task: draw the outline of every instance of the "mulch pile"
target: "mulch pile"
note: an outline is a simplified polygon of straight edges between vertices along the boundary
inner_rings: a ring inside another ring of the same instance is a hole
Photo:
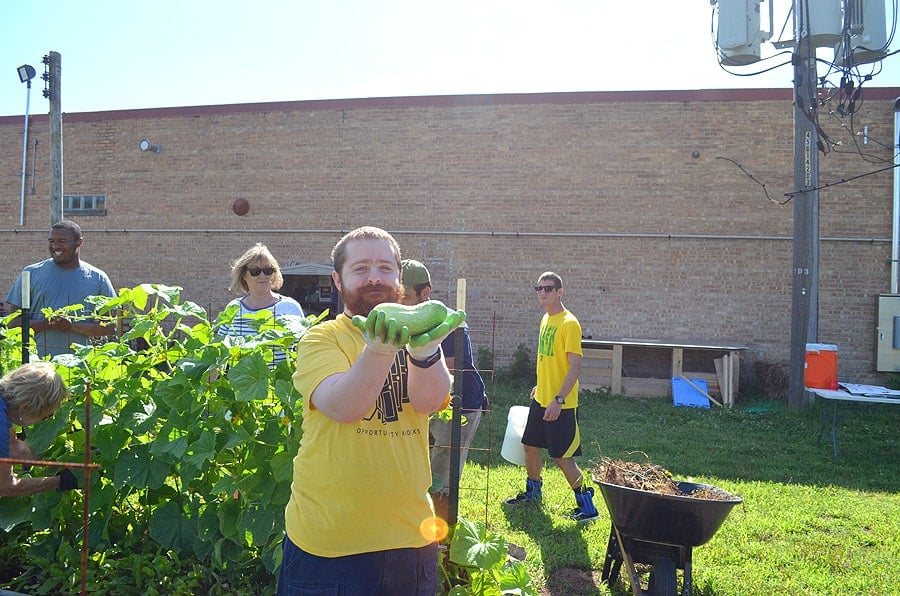
[[[709,500],[728,500],[732,497],[726,492],[713,488],[700,488],[692,492],[688,493],[682,491],[670,472],[662,467],[654,464],[643,464],[604,457],[599,465],[591,472],[595,481],[607,483],[661,494],[683,496]]]

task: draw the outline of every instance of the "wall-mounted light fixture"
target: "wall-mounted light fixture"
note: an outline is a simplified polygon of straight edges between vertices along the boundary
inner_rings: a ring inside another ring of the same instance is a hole
[[[140,141],[139,147],[141,151],[150,151],[154,153],[160,153],[162,147],[158,144],[154,144],[147,140],[145,139]]]

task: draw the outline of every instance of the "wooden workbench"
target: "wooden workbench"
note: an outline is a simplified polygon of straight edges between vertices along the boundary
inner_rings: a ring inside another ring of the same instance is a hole
[[[738,392],[741,355],[747,348],[740,345],[625,338],[617,339],[582,339],[582,347],[584,354],[580,384],[586,389],[608,387],[613,394],[644,396],[671,396],[671,382],[673,378],[681,377],[707,380],[709,394],[721,397],[723,405],[731,406]],[[640,358],[640,351],[665,351],[670,364],[665,371],[657,369],[653,374],[644,372],[639,376],[629,376],[623,372],[623,358],[627,349],[631,353],[632,359]],[[702,360],[707,371],[685,371],[685,352],[695,353],[692,361]]]

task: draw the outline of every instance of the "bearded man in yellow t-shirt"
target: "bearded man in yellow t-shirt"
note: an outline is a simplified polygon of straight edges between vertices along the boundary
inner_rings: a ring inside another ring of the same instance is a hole
[[[347,234],[333,247],[333,280],[345,307],[336,319],[312,327],[298,343],[294,384],[303,398],[302,440],[294,462],[291,496],[285,512],[286,535],[278,584],[278,595],[306,593],[435,595],[437,588],[437,538],[433,533],[434,511],[428,492],[431,482],[428,435],[429,414],[446,406],[452,379],[440,348],[441,341],[464,320],[464,312],[448,310],[446,319],[429,332],[410,338],[408,330],[371,309],[384,302],[399,302],[402,296],[400,249],[392,235],[378,228],[362,227]]]

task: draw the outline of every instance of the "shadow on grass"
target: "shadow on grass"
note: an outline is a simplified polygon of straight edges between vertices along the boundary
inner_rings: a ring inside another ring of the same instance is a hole
[[[541,560],[546,561],[559,559],[559,550],[564,549],[569,566],[575,568],[590,570],[592,566],[588,545],[582,533],[584,526],[577,524],[566,527],[556,526],[548,513],[539,504],[527,504],[512,506],[502,503],[501,508],[510,527],[528,534],[535,542],[541,550]],[[579,576],[577,585],[569,584],[559,593],[568,596],[579,596],[583,594],[596,594],[599,589],[590,574]],[[546,593],[555,595],[552,591]]]

